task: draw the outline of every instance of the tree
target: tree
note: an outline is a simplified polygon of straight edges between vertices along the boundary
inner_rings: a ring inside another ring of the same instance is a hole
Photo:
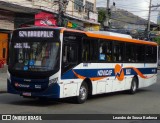
[[[159,44],[160,46],[160,36],[158,36],[153,39],[153,40]]]
[[[102,24],[101,25],[103,28],[103,24],[106,18],[106,11],[102,9],[98,11],[98,22]]]

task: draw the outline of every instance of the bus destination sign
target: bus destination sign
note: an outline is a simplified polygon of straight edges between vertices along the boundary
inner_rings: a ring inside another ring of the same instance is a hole
[[[54,32],[55,31],[19,31],[19,37],[24,38],[53,38]]]

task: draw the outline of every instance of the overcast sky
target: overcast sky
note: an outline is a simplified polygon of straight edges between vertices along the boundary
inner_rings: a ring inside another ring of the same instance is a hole
[[[112,5],[114,1],[116,3],[116,7],[122,9],[127,10],[133,13],[134,14],[146,19],[148,19],[149,5],[150,0],[110,0],[110,5]],[[155,22],[156,24],[157,20],[158,12],[160,11],[160,7],[156,8],[158,7],[154,7],[153,9],[152,7],[151,16],[151,21]],[[106,7],[107,1],[108,0],[97,0],[97,7]],[[160,0],[152,0],[152,4],[150,5],[155,5],[159,4],[160,6]]]

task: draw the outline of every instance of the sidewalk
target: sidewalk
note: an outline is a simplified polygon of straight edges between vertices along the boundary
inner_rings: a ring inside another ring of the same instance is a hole
[[[4,68],[0,68],[0,93],[5,93],[7,90],[7,67],[5,64]]]

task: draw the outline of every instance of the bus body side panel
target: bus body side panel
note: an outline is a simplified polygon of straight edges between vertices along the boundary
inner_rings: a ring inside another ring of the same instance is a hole
[[[64,93],[64,97],[76,96],[79,95],[79,89],[82,83],[85,78],[89,78],[92,82],[92,93],[93,95],[98,94],[126,90],[130,89],[132,80],[134,76],[138,76],[139,88],[140,88],[149,86],[156,82],[157,74],[157,72],[156,65],[152,64],[153,65],[149,65],[142,63],[136,63],[138,64],[132,63],[82,63],[77,66],[63,74],[61,82],[62,80],[64,83],[64,89],[63,87]],[[121,67],[121,69],[117,68]]]
[[[147,68],[146,71],[151,71],[147,74],[144,74],[146,77],[145,81],[144,79],[141,79],[141,81],[143,84],[142,88],[143,87],[147,87],[157,82],[157,64],[153,63],[145,63],[144,66],[144,68]]]
[[[126,69],[125,73],[126,71],[126,83],[125,89],[130,89],[132,80],[133,77],[136,76],[138,77],[138,88],[146,87],[151,85],[155,83],[157,78],[157,65],[154,63],[150,64],[152,63],[127,63],[129,64],[125,63],[124,66],[125,69],[126,67],[125,71]],[[127,75],[127,73],[130,71],[132,71],[132,75],[130,76],[131,75]]]
[[[131,83],[134,76],[137,76],[138,78],[139,85],[137,86],[142,87],[143,87],[144,79],[139,76],[133,69],[134,68],[139,69],[137,70],[141,70],[138,68],[142,68],[142,65],[144,68],[144,63],[124,63],[123,66],[123,68],[127,68],[125,70],[125,80],[126,78],[125,90],[129,90],[131,87]]]
[[[78,91],[83,80],[77,79],[73,73],[73,72],[74,71],[70,70],[66,72],[61,76],[61,82],[63,85],[64,86],[60,89],[63,90],[61,92],[63,96],[64,97],[77,96],[79,93],[79,91]],[[79,65],[75,68],[79,68],[80,70],[80,65]]]

